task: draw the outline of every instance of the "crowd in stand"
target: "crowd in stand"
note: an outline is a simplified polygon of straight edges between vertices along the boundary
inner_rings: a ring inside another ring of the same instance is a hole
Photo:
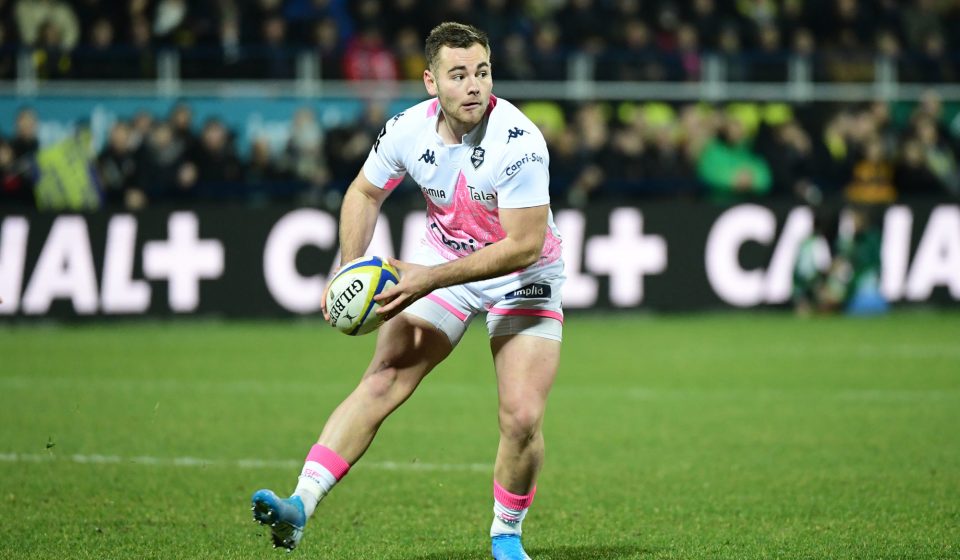
[[[901,107],[902,118],[895,119],[888,103],[787,105],[782,103],[674,104],[659,102],[588,102],[568,105],[552,101],[523,102],[519,105],[544,133],[550,148],[553,197],[559,202],[577,206],[596,200],[631,200],[675,196],[703,197],[718,201],[771,198],[819,205],[824,199],[885,205],[902,197],[960,197],[960,176],[956,154],[960,152],[960,116],[948,122],[939,96],[931,89],[919,103]],[[291,119],[284,145],[253,137],[247,150],[238,149],[235,132],[217,117],[196,123],[189,103],[178,103],[167,115],[138,114],[113,126],[102,148],[91,159],[91,170],[106,205],[134,210],[153,204],[224,200],[247,202],[290,201],[336,207],[345,188],[359,170],[388,114],[380,104],[371,103],[358,121],[324,130],[311,109],[304,107]],[[23,108],[0,143],[0,204],[33,204],[38,168],[38,116],[33,109]],[[419,197],[419,190],[410,182],[397,191]]]
[[[423,65],[422,39],[435,24],[448,19],[475,24],[490,35],[498,79],[550,80],[567,78],[567,62],[575,52],[595,57],[595,78],[602,80],[698,80],[704,53],[715,53],[727,60],[727,79],[773,81],[787,78],[786,56],[795,55],[809,59],[816,79],[835,81],[871,81],[877,53],[896,62],[902,81],[948,82],[960,79],[960,3],[956,0],[649,0],[444,0],[155,0],[0,0],[0,80],[15,77],[17,52],[26,52],[38,79],[155,78],[158,51],[175,50],[182,55],[181,73],[184,78],[294,78],[297,53],[313,53],[320,62],[322,79],[418,79]]]
[[[699,80],[703,55],[713,52],[726,58],[728,79],[774,81],[786,79],[785,55],[808,57],[817,80],[872,80],[873,60],[878,54],[903,62],[901,78],[935,84],[958,79],[957,65],[950,53],[960,51],[960,0],[693,0],[686,2],[663,0],[451,0],[439,3],[416,0],[0,0],[0,80],[15,75],[16,54],[27,48],[38,78],[152,78],[159,49],[176,49],[184,53],[181,71],[185,78],[290,78],[295,74],[292,53],[307,50],[320,57],[323,79],[419,79],[423,69],[422,37],[439,21],[456,20],[476,24],[490,34],[496,80],[565,80],[571,53],[592,54],[598,80]],[[522,108],[544,132],[551,150],[552,186],[556,199],[575,205],[603,199],[661,196],[704,196],[718,200],[776,196],[814,204],[828,197],[882,204],[912,194],[956,198],[960,192],[960,123],[932,88],[920,103],[906,107],[880,102],[840,104],[609,102],[523,102]],[[90,166],[106,205],[134,209],[166,202],[231,199],[244,201],[293,200],[334,206],[359,168],[388,114],[374,102],[357,122],[326,130],[307,107],[293,117],[285,146],[256,137],[240,150],[235,132],[218,118],[196,123],[188,101],[164,115],[141,112],[115,124]],[[0,200],[4,204],[33,204],[40,115],[27,106],[8,122],[0,122]]]

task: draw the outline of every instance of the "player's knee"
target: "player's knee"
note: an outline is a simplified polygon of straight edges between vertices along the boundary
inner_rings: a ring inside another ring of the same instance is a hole
[[[368,373],[363,379],[361,383],[368,395],[376,399],[385,398],[395,393],[399,378],[399,373],[396,367],[384,363]]]
[[[519,407],[506,410],[501,409],[499,417],[501,435],[506,438],[519,443],[526,443],[531,441],[536,438],[540,431],[542,416],[539,410],[528,407]]]

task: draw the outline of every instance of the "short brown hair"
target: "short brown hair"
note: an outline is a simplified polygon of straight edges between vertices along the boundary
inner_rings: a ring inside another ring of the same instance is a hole
[[[425,44],[425,56],[428,68],[434,71],[440,49],[444,46],[451,48],[468,48],[475,44],[481,44],[489,56],[490,50],[488,38],[484,32],[470,25],[453,22],[443,22],[435,27],[430,33]]]

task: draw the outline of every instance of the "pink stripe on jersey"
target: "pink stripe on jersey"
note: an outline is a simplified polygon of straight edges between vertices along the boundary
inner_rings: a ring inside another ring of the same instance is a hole
[[[563,323],[563,317],[562,313],[548,310],[526,309],[503,309],[492,307],[487,311],[496,315],[510,315],[531,316],[535,316],[551,318]]]
[[[315,444],[311,448],[305,461],[312,461],[318,463],[330,472],[338,481],[347,474],[350,469],[349,463],[332,450],[319,444]]]
[[[404,177],[402,176],[397,178],[391,179],[384,184],[383,189],[387,191],[391,191],[399,185],[403,181]]]
[[[435,99],[428,107],[427,117],[432,117],[437,115],[439,107],[439,99]]]
[[[526,495],[519,495],[511,493],[505,489],[495,480],[494,483],[494,494],[495,500],[505,507],[515,510],[521,510],[529,508],[533,501],[536,490],[536,486]]]
[[[466,315],[457,309],[452,304],[441,298],[431,293],[426,296],[427,299],[436,303],[440,305],[460,320],[464,321],[467,319],[467,315]]]

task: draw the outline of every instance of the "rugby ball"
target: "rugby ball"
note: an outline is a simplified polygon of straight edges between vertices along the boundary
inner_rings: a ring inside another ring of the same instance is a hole
[[[351,336],[367,334],[377,329],[383,322],[382,317],[374,312],[380,305],[372,298],[399,282],[399,272],[384,259],[374,256],[365,256],[344,264],[331,281],[327,292],[326,307],[330,317],[330,324],[338,330]]]

